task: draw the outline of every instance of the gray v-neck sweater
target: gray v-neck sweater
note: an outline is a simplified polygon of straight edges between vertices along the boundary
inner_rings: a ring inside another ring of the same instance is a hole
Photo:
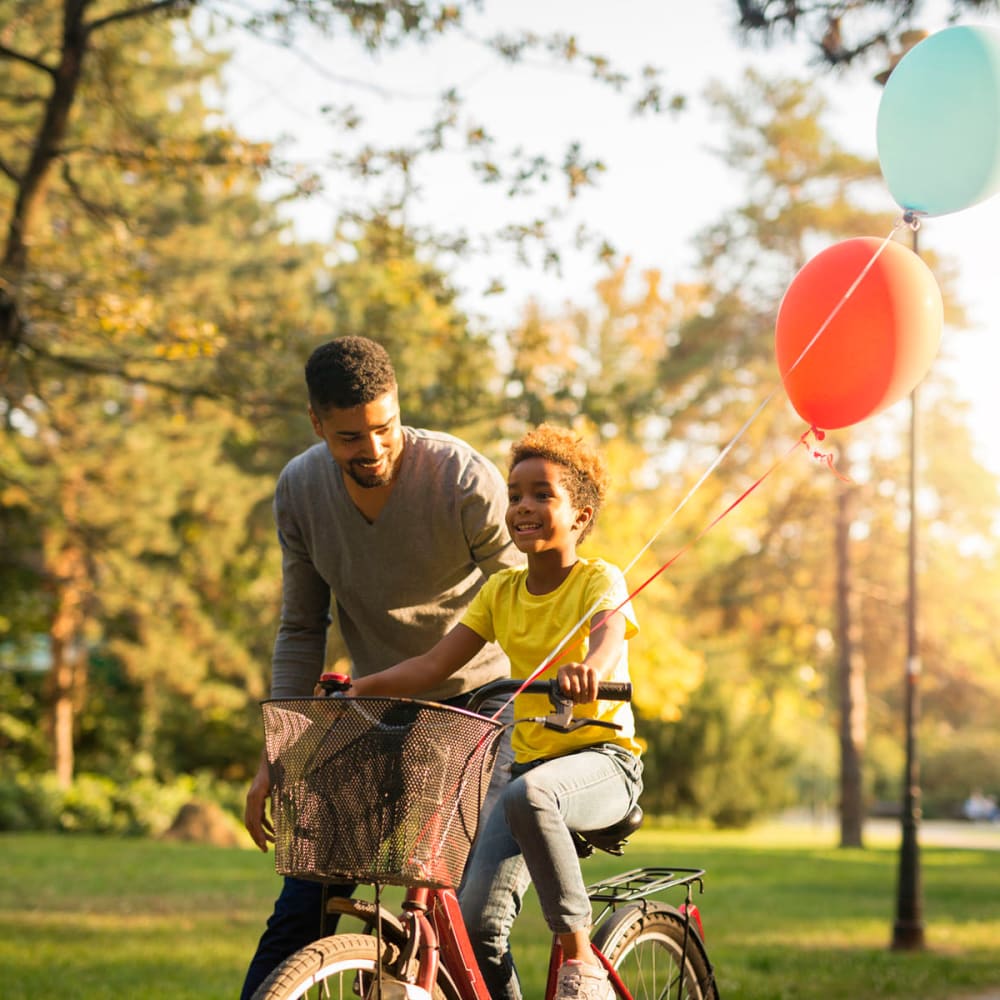
[[[495,466],[463,441],[450,435],[404,427],[404,451],[399,474],[383,510],[373,524],[367,521],[349,498],[340,470],[322,442],[289,461],[277,483],[273,507],[283,556],[283,604],[272,664],[272,697],[309,696],[323,668],[331,601],[357,677],[374,672],[427,650],[458,621],[487,576],[508,566],[523,565],[524,557],[511,544],[505,525],[506,485]],[[495,644],[488,644],[467,666],[424,696],[434,699],[448,698],[510,673],[507,660]]]

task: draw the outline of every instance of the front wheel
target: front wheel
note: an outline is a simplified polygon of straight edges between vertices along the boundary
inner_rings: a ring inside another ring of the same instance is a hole
[[[719,1000],[714,977],[704,946],[693,925],[685,926],[685,917],[673,907],[665,904],[654,903],[645,905],[631,904],[619,910],[600,926],[592,942],[609,961],[635,1000],[645,1000],[652,997],[674,1000]]]
[[[253,1000],[297,1000],[301,998],[348,998],[366,1000],[377,1000],[379,993],[376,971],[377,941],[374,937],[358,934],[343,934],[323,938],[299,950],[277,967],[255,992]],[[386,997],[406,997],[405,987],[383,968],[380,980]],[[382,964],[392,957],[393,947],[382,941]],[[444,1000],[442,992],[435,988],[434,1000]]]

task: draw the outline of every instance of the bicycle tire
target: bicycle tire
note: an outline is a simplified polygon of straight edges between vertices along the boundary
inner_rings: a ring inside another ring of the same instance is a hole
[[[254,994],[253,1000],[301,1000],[305,998],[351,997],[375,999],[375,975],[378,944],[376,938],[360,934],[342,934],[320,939],[301,949],[275,968]],[[395,949],[383,941],[382,946],[383,963],[395,956]],[[382,968],[382,983],[397,984],[401,982]],[[435,986],[433,1000],[448,1000],[443,991]],[[401,991],[392,995],[402,996]]]
[[[645,1000],[654,996],[666,1000],[719,1000],[711,966],[702,941],[692,924],[685,930],[685,917],[673,906],[657,903],[634,903],[620,909],[599,926],[592,942],[609,961],[635,1000]]]

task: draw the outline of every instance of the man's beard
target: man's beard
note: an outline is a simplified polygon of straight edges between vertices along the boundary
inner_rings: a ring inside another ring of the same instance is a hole
[[[386,472],[380,475],[375,474],[367,467],[361,463],[353,462],[349,463],[347,471],[352,480],[365,489],[383,487],[391,484],[397,463],[393,461],[389,463]]]

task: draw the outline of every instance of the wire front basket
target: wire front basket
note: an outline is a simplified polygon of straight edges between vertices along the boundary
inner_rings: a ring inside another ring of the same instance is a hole
[[[275,861],[278,874],[323,881],[341,880],[410,886],[457,886],[476,832],[480,808],[492,774],[503,726],[489,718],[438,704],[408,699],[336,698],[272,699],[262,704],[275,831]]]

